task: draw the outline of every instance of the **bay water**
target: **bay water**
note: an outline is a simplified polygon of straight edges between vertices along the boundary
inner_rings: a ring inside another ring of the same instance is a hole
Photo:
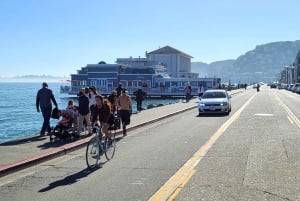
[[[37,92],[42,86],[42,82],[0,82],[0,143],[8,141],[31,136],[38,135],[42,125],[43,121],[42,114],[37,112],[36,107],[36,96]],[[65,109],[69,100],[73,100],[77,106],[77,97],[71,97],[67,94],[60,94],[60,87],[61,83],[57,82],[48,83],[49,87],[53,92],[57,102],[60,109]],[[145,99],[142,106],[145,109],[151,106],[150,105],[154,106],[170,104],[183,101],[180,99]],[[51,126],[55,126],[58,121],[52,118],[50,121]],[[136,111],[136,103],[133,99],[132,103],[133,105],[133,113],[137,112]]]

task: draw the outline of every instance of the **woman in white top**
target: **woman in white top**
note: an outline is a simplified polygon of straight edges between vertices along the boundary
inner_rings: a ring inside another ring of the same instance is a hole
[[[199,97],[203,97],[202,96],[204,92],[204,88],[203,85],[200,84],[198,88],[198,93]]]
[[[89,105],[91,113],[92,116],[93,114],[93,107],[94,107],[96,103],[96,98],[95,100],[96,95],[98,95],[96,88],[97,87],[91,86],[93,87],[89,87],[89,94],[88,99],[89,97]]]

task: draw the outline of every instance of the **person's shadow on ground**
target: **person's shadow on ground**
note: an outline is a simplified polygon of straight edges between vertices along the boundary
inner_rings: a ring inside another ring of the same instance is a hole
[[[78,181],[82,178],[87,176],[92,173],[96,170],[100,169],[107,161],[103,162],[101,162],[98,167],[95,168],[91,170],[92,169],[87,168],[83,170],[72,175],[67,176],[61,180],[55,181],[51,183],[46,187],[39,190],[39,192],[45,192],[60,186],[70,185],[77,182]],[[124,138],[121,137],[116,137],[116,142],[118,142]]]
[[[71,175],[67,176],[64,178],[60,180],[55,181],[51,183],[46,187],[39,190],[39,192],[45,192],[53,189],[57,187],[69,185],[73,184],[80,180],[82,178],[86,177],[90,174],[94,172],[96,170],[100,169],[101,167],[105,162],[104,163],[100,163],[99,167],[95,168],[96,169],[91,170],[88,168],[85,169],[81,171]]]
[[[32,137],[25,138],[21,139],[18,139],[6,142],[1,143],[0,146],[9,146],[18,145],[30,143],[35,142],[40,142],[44,141],[45,138],[40,136],[34,136]]]
[[[50,140],[44,143],[39,145],[38,148],[44,149],[53,148],[59,147],[67,144],[72,143],[75,141],[80,140],[78,139],[63,139],[65,140],[60,140],[50,141]]]

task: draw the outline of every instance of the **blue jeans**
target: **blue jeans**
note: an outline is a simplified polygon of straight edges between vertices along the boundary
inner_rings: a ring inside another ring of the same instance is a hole
[[[49,134],[51,132],[50,121],[52,109],[52,106],[43,106],[39,108],[41,108],[41,110],[43,117],[44,120],[43,123],[40,133],[40,134],[44,135],[42,134],[45,134],[46,129]]]

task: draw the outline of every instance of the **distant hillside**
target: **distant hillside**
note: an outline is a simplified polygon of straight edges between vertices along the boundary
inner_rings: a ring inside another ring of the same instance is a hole
[[[21,75],[23,76],[5,77],[0,77],[0,82],[60,82],[65,80],[69,80],[71,78],[69,77],[60,77],[48,75]]]
[[[229,70],[231,71],[233,67],[233,62],[234,64],[235,60],[226,60],[222,61],[219,61],[213,62],[209,64],[201,62],[192,62],[191,64],[192,72],[196,72],[200,74],[198,75],[201,77],[211,77],[215,76],[217,77],[224,74],[224,72],[228,71]]]
[[[192,62],[192,71],[199,73],[200,77],[208,76],[209,77],[214,76],[222,78],[223,82],[227,82],[229,79],[233,82],[256,82],[261,81],[266,82],[275,81],[279,79],[279,74],[283,69],[284,66],[294,63],[297,53],[300,49],[300,40],[295,41],[275,42],[256,46],[255,49],[247,52],[243,55],[239,56],[236,60],[231,60],[219,61],[208,64],[200,62]]]
[[[191,65],[191,71],[197,73],[199,73],[199,77],[205,77],[210,75],[209,70],[209,64],[201,62],[192,62]]]

